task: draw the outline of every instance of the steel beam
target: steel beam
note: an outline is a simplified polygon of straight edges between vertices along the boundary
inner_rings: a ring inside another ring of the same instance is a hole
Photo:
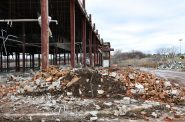
[[[48,61],[49,57],[49,29],[48,14],[48,0],[41,0],[41,45],[42,61],[42,69],[46,69],[49,65],[49,59]]]
[[[87,18],[83,17],[82,22],[82,40],[83,50],[82,48],[83,52],[83,64],[85,68],[86,66],[86,19]]]
[[[70,35],[71,49],[70,48],[71,53],[70,57],[71,61],[71,67],[73,67],[74,69],[75,65],[75,0],[70,0]]]

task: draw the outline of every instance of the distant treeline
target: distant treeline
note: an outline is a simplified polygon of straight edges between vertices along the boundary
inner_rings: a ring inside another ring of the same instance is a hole
[[[126,52],[121,52],[121,50],[116,50],[113,56],[115,58],[120,58],[121,60],[125,60],[129,59],[138,58],[139,59],[144,58],[149,56],[149,54],[146,54],[140,51],[136,51]]]

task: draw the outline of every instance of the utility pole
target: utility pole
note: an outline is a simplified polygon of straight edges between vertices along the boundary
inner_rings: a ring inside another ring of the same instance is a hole
[[[179,39],[180,45],[180,56],[181,54],[181,43],[183,39]]]

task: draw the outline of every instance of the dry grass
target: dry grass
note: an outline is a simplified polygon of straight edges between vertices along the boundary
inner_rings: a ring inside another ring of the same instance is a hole
[[[131,65],[132,66],[137,67],[141,67],[156,68],[158,66],[158,62],[156,61],[152,58],[144,58],[142,59],[134,59],[122,60],[119,64],[118,62],[118,66],[122,66],[123,67]]]

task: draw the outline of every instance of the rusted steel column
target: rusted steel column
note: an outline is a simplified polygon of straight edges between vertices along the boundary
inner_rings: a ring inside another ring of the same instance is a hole
[[[3,64],[2,66],[3,61],[2,54],[2,50],[0,53],[1,58],[0,56],[0,67],[2,69],[0,69],[2,73],[3,68]]]
[[[101,52],[101,65],[102,67],[103,61],[103,57],[102,56],[103,56]]]
[[[7,53],[7,73],[9,70],[9,55]]]
[[[70,0],[70,36],[71,48],[70,46],[71,50],[70,48],[71,53],[70,57],[71,61],[71,65],[74,69],[75,65],[75,0]]]
[[[18,53],[18,63],[17,61],[18,65],[18,71],[20,71],[20,53]]]
[[[15,71],[17,71],[17,55],[15,51]]]
[[[78,52],[76,53],[77,65],[79,63]]]
[[[41,65],[40,56],[40,52],[38,55],[38,66],[40,70],[40,63]]]
[[[68,65],[70,61],[70,53],[68,53]]]
[[[111,65],[111,54],[109,50],[109,68]]]
[[[89,43],[89,54],[90,62],[90,66],[92,66],[92,29],[90,29],[89,34],[89,40],[90,38]]]
[[[22,51],[22,59],[23,57],[22,61],[23,67],[23,72],[25,72],[25,40],[26,36],[25,31],[25,24],[23,22],[22,29],[22,37],[23,41],[22,45],[22,49],[23,53]]]
[[[97,60],[97,52],[96,48],[97,42],[96,43],[97,39],[96,41],[96,36],[94,36],[94,66],[96,66]]]
[[[97,52],[97,65],[99,65],[99,52]]]
[[[35,67],[35,63],[34,54],[32,54],[32,68],[34,71]]]
[[[83,64],[85,68],[86,64],[86,19],[87,18],[83,17],[82,22],[82,34],[83,32],[82,36],[82,40],[83,50],[82,48],[83,52]]]
[[[83,0],[83,7],[85,10],[86,3],[85,5],[85,0]]]
[[[66,52],[64,50],[64,65],[66,65]]]
[[[59,66],[61,63],[61,52],[59,50]]]
[[[48,27],[49,29],[48,14],[48,0],[41,0],[41,45],[42,61],[42,69],[46,69],[47,68],[49,64],[49,59],[48,61],[49,55],[49,34]]]
[[[29,57],[30,55],[30,70],[32,67],[32,55],[30,53]]]

